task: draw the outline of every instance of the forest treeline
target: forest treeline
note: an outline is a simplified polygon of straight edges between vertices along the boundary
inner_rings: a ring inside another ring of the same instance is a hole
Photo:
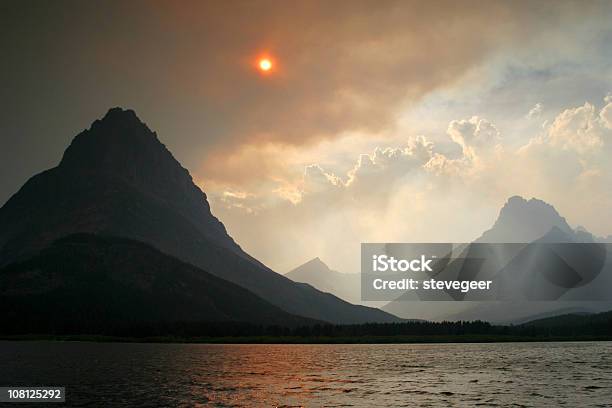
[[[612,312],[581,316],[569,315],[550,318],[519,325],[495,325],[482,321],[435,322],[423,321],[409,321],[398,323],[373,323],[348,325],[316,324],[307,326],[285,327],[274,325],[259,325],[237,322],[201,322],[151,323],[116,321],[93,321],[83,320],[70,322],[62,321],[55,322],[51,319],[36,321],[12,321],[10,325],[3,325],[0,335],[95,335],[129,337],[144,337],[167,336],[190,338],[199,337],[244,337],[257,336],[280,337],[317,337],[336,338],[413,336],[460,336],[471,335],[492,337],[497,336],[530,337],[607,337],[612,338]]]

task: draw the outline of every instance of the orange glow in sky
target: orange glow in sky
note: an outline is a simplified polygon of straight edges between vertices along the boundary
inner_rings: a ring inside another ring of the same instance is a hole
[[[258,66],[259,68],[262,72],[267,73],[271,71],[273,67],[273,64],[270,58],[260,58],[258,62]]]

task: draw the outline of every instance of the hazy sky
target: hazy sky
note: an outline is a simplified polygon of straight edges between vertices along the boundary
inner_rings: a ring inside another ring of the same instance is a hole
[[[574,227],[579,224],[600,235],[612,234],[612,163],[612,2],[508,1],[333,1],[158,2],[152,1],[0,1],[1,84],[0,137],[0,204],[7,200],[31,175],[56,165],[71,138],[114,105],[132,109],[154,130],[209,196],[214,211],[245,249],[281,273],[317,255],[338,270],[349,272],[358,266],[359,241],[467,241],[489,228],[506,199],[514,193],[551,202]],[[256,68],[257,57],[266,54],[274,60],[274,71],[264,76]]]

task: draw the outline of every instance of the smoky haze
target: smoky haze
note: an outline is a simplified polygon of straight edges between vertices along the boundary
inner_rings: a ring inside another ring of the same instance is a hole
[[[460,5],[449,1],[429,5],[422,2],[381,2],[355,1],[281,3],[276,1],[188,2],[60,2],[10,1],[2,3],[0,42],[3,50],[1,101],[0,203],[5,201],[29,175],[55,165],[68,141],[111,106],[133,107],[164,140],[187,166],[198,171],[201,179],[213,181],[243,176],[225,172],[225,157],[237,146],[270,140],[285,144],[302,145],[352,129],[375,131],[393,125],[391,120],[400,101],[417,101],[430,91],[460,81],[463,75],[493,52],[523,41],[565,21],[578,6],[569,2],[550,10],[544,3],[471,1]],[[252,69],[253,60],[261,52],[270,52],[279,60],[277,75],[263,78]],[[586,15],[598,7],[580,4],[580,14]]]

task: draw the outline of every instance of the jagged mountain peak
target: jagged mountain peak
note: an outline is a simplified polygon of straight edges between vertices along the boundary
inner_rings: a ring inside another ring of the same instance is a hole
[[[559,222],[560,226],[564,228],[569,226],[565,220],[552,205],[542,200],[536,198],[532,198],[528,200],[520,196],[511,196],[501,210],[497,222],[514,221],[514,217],[531,216],[543,216],[554,221]]]
[[[186,175],[187,171],[176,161],[168,149],[159,141],[155,132],[151,131],[145,123],[141,121],[133,110],[115,107],[109,110],[102,119],[95,120],[89,129],[83,131],[76,136],[66,150],[60,163],[60,168],[75,169],[82,171],[102,171],[130,175],[134,168],[153,170],[157,168],[159,174],[170,170]]]
[[[307,283],[318,289],[335,295],[350,302],[361,303],[360,294],[360,275],[353,273],[343,273],[333,270],[323,261],[318,257],[316,257],[288,272],[285,276],[297,282]]]
[[[330,269],[327,264],[324,263],[319,257],[315,257],[304,264],[301,266],[307,266],[310,268],[314,268],[328,270]]]
[[[94,121],[90,128],[78,134],[66,150],[58,168],[65,174],[86,174],[97,173],[119,178],[142,191],[155,196],[175,206],[181,207],[181,211],[188,217],[194,214],[209,216],[210,210],[205,193],[196,186],[189,172],[180,164],[166,147],[137,115],[134,110],[116,107],[110,109],[103,118]]]
[[[528,200],[519,196],[511,196],[500,211],[499,215],[492,228],[485,232],[476,242],[530,242],[543,236],[556,227],[562,232],[570,236],[573,236],[573,231],[565,219],[557,211],[553,206],[541,200],[534,198]]]
[[[128,118],[132,120],[136,120],[141,123],[142,123],[138,117],[133,109],[125,109],[121,107],[117,106],[118,107],[111,107],[102,119],[95,122],[101,122],[123,117]]]

